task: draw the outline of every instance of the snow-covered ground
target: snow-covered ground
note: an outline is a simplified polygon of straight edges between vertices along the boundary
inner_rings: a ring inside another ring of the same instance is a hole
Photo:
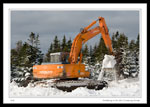
[[[106,87],[101,90],[88,89],[85,87],[80,87],[76,89],[71,92],[65,92],[56,88],[53,88],[49,86],[44,87],[40,85],[34,85],[34,83],[29,83],[27,87],[18,87],[18,85],[14,82],[12,82],[10,83],[9,92],[10,97],[140,97],[141,91],[140,82],[138,78],[127,78],[129,79],[118,80],[116,79],[110,82],[108,82],[108,87]],[[105,68],[109,69],[111,68],[113,69],[116,63],[114,56],[109,55],[105,55],[102,65],[102,67],[101,71],[104,71]],[[100,71],[99,77],[103,76],[101,72]],[[52,82],[54,80],[47,80],[48,82]],[[108,76],[107,77],[108,79]]]
[[[132,78],[128,79],[125,79],[117,81],[119,82],[114,81],[110,82],[108,88],[104,88],[101,90],[91,90],[84,87],[80,87],[76,89],[71,92],[66,92],[59,90],[55,88],[50,87],[46,88],[47,87],[42,87],[38,85],[34,87],[33,87],[31,82],[27,87],[18,87],[16,83],[14,82],[10,83],[9,93],[10,97],[140,97],[141,92],[140,83],[139,79],[137,78]]]

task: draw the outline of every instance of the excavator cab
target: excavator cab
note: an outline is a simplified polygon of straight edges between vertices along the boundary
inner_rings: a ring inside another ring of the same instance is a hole
[[[64,64],[69,64],[68,60],[69,56],[69,53],[67,52],[57,52],[55,53],[51,53],[50,56],[50,63],[54,63],[57,64],[55,63]]]

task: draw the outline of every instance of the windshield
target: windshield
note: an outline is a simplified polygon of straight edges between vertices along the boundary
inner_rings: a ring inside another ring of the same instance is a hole
[[[51,53],[50,56],[50,62],[53,63],[68,63],[68,61],[69,53],[65,52],[60,52],[58,53]]]

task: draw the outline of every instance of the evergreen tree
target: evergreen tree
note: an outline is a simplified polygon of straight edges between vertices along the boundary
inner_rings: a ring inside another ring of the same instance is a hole
[[[92,51],[92,46],[90,44],[90,49],[89,54],[90,58],[92,54],[93,49]]]
[[[16,65],[17,67],[19,63],[18,62],[18,51],[17,53],[16,49],[11,49],[11,70],[12,72],[14,68],[15,70]]]
[[[48,62],[50,62],[50,53],[53,53],[53,45],[52,42],[49,48],[47,54],[46,52],[46,57],[45,61]]]
[[[65,35],[64,35],[61,46],[61,50],[64,52],[66,52],[68,47],[67,46],[66,39]]]
[[[117,44],[118,48],[117,46],[117,51],[115,52],[120,53],[118,55],[120,56],[118,56],[119,58],[118,62],[119,60],[118,64],[120,68],[119,69],[121,70],[119,71],[123,73],[123,66],[121,62],[119,62],[123,60],[122,57],[123,59],[123,54],[126,50],[127,52],[128,44],[128,39],[124,34],[120,34],[118,38]]]
[[[31,51],[29,51],[31,47],[31,45],[29,45],[27,42],[24,43],[18,55],[18,57],[19,58],[18,61],[19,61],[19,66],[23,67],[23,66],[30,66],[29,64],[30,64],[29,58],[31,56],[31,53],[30,53]],[[31,66],[32,66],[32,65]]]
[[[129,64],[125,63],[123,69],[125,74],[125,69],[128,65],[128,69],[126,70],[130,71],[128,73],[128,77],[137,77],[139,73],[139,51],[138,47],[139,43],[138,45],[139,39],[139,35],[138,35],[136,43],[135,40],[131,40],[130,45],[129,43],[128,55],[127,53],[126,58],[128,62],[128,63]],[[124,55],[123,58],[124,60]]]
[[[35,35],[32,31],[30,35],[29,36],[29,40],[28,38],[29,43],[25,42],[26,43],[22,44],[22,41],[18,41],[17,44],[16,48],[11,50],[11,66],[16,65],[14,66],[23,67],[31,67],[35,64],[41,64],[43,59],[43,55],[38,46],[39,44],[40,46],[39,39],[39,35],[35,36]]]
[[[94,65],[96,61],[97,52],[96,54],[97,49],[97,45],[95,44],[94,48],[92,49],[91,60],[91,64]]]
[[[55,38],[53,42],[54,42],[53,45],[53,52],[60,52],[61,51],[60,46],[60,42],[57,37],[56,35]]]
[[[35,48],[36,57],[35,64],[36,64],[40,65],[43,61],[43,57],[44,53],[43,55],[42,52],[39,48]]]
[[[139,46],[139,34],[138,34],[136,42],[136,45]]]
[[[96,51],[97,56],[96,54],[97,58],[97,59],[99,62],[103,60],[104,56],[104,55],[109,53],[108,50],[105,45],[103,38],[101,37],[98,47]]]
[[[16,50],[18,54],[19,52],[22,47],[22,41],[21,40],[17,42],[16,45]]]
[[[137,60],[136,50],[132,51],[131,50],[130,57],[131,55],[130,59],[131,57],[130,64],[130,77],[137,77],[139,72],[138,68],[137,67],[137,62],[136,58]]]
[[[130,77],[135,77],[139,74],[138,73],[136,66],[136,53],[134,49],[134,51],[127,48],[124,48],[124,49],[122,53],[122,62],[121,60],[122,69],[121,69],[123,73],[121,74],[123,74],[125,78]]]
[[[83,56],[83,62],[88,63],[89,51],[87,44],[86,43],[82,52]]]
[[[136,57],[136,70],[139,74],[140,69],[139,62],[139,49],[140,45],[139,40],[139,33],[136,41],[136,50],[135,51],[136,55],[135,53]]]
[[[29,39],[28,40],[32,47],[34,45],[35,41],[35,33],[31,32],[30,36],[29,34]]]
[[[39,34],[37,34],[37,36],[35,38],[34,43],[36,48],[38,48],[39,44],[40,46]]]
[[[127,50],[130,50],[126,48],[122,48],[122,50],[121,61],[119,65],[121,66],[121,70],[120,68],[121,73],[125,78],[129,77],[130,73],[130,63],[131,57],[130,56],[130,52]]]
[[[120,34],[117,39],[117,48],[114,49],[117,49],[116,54],[115,58],[116,57],[117,64],[119,68],[119,75],[121,75],[122,74],[125,78],[130,77],[137,77],[138,75],[139,70],[138,69],[139,66],[138,61],[138,52],[140,51],[137,51],[138,49],[136,45],[138,40],[138,36],[137,39],[136,43],[135,40],[131,40],[131,41],[128,45],[128,39],[124,34]]]
[[[127,47],[126,48],[128,47],[128,38],[123,34],[125,33],[120,34],[122,33],[119,34],[118,30],[115,34],[113,32],[112,39],[112,45],[114,52],[118,52],[118,50],[122,51],[119,49],[123,48]]]
[[[128,39],[124,34],[120,34],[120,35],[117,41],[117,45],[118,47],[116,48],[127,48],[128,46]]]
[[[38,33],[36,37],[35,35],[35,39],[34,42],[35,46],[32,48],[31,49],[35,50],[33,51],[34,53],[32,54],[35,54],[35,60],[36,58],[35,63],[36,64],[41,64],[43,60],[43,56],[42,52],[39,47],[40,44],[39,35]]]
[[[33,47],[38,48],[39,44],[40,45],[39,35],[38,33],[36,37],[35,33],[31,32],[31,35],[30,33],[28,41],[29,45],[31,45]]]
[[[89,50],[87,44],[85,44],[84,48],[82,54],[83,52],[83,56],[88,57],[89,55]]]
[[[67,51],[65,52],[70,52],[71,50],[72,43],[71,38],[67,41]]]
[[[134,51],[136,47],[136,45],[135,40],[131,40],[131,41],[129,45],[129,49],[132,51]]]
[[[113,49],[115,49],[119,48],[117,44],[118,39],[119,35],[119,34],[118,30],[115,34],[113,32],[112,39],[112,45]]]
[[[61,52],[61,44],[59,39],[58,43],[58,47],[56,52]]]
[[[128,39],[123,33],[121,34],[117,31],[114,35],[113,33],[112,40],[112,44],[115,55],[115,58],[117,63],[116,63],[118,71],[118,77],[119,77],[125,73],[123,71],[124,67],[124,63],[126,62],[127,64],[127,60],[126,57],[127,53],[125,53],[129,50],[127,50],[128,46]]]
[[[90,46],[89,53],[89,57],[88,64],[91,65],[92,65],[92,60],[91,62],[93,51],[92,53],[93,50],[91,44]]]

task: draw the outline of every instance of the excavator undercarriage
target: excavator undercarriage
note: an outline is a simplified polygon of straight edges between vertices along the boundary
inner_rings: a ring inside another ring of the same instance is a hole
[[[105,87],[108,87],[108,85],[106,81],[91,80],[67,80],[61,81],[63,80],[59,80],[57,81],[56,82],[56,88],[64,91],[70,92],[75,89],[79,87],[85,87],[89,89],[101,90],[102,89]]]
[[[80,79],[74,78],[76,79],[70,79],[66,80],[65,78],[65,80],[61,79],[63,80],[58,79],[54,79],[50,81],[44,80],[37,80],[33,82],[32,83],[32,87],[37,86],[45,87],[46,88],[50,87],[58,89],[64,91],[68,92],[72,92],[74,90],[79,87],[85,87],[89,89],[100,90],[104,88],[104,87],[108,87],[108,83],[105,81],[96,80],[86,79]]]

